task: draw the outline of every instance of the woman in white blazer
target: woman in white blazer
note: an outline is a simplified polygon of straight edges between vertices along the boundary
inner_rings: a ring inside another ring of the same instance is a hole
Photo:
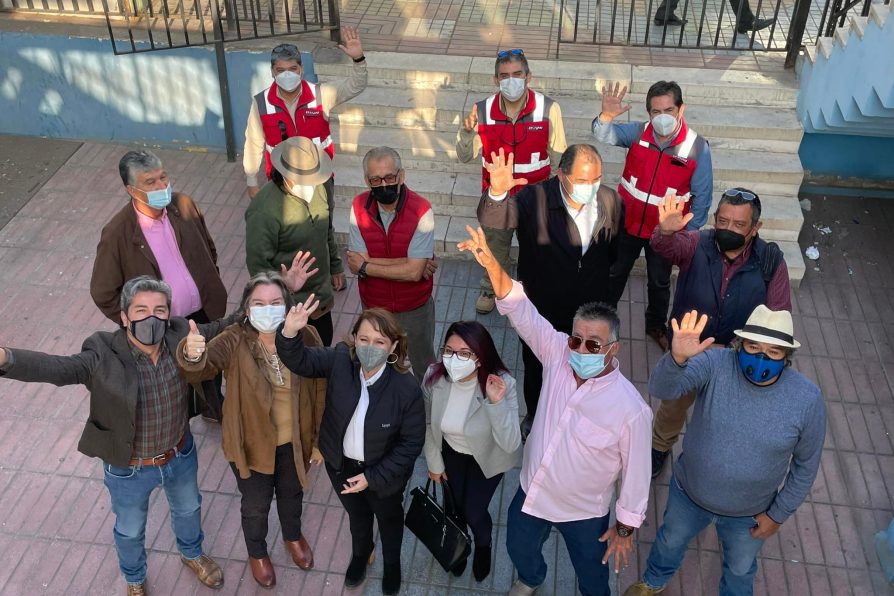
[[[516,465],[520,456],[521,440],[515,382],[499,355],[492,338],[484,326],[475,320],[452,323],[446,332],[441,361],[430,366],[423,381],[427,427],[424,450],[430,478],[438,483],[444,477],[449,483],[462,519],[471,529],[474,540],[473,575],[479,583],[490,574],[492,555],[492,520],[488,512],[488,506],[504,473]],[[451,571],[459,577],[465,570],[464,561]]]

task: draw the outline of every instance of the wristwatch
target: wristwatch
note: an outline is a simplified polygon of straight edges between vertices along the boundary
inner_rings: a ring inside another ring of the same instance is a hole
[[[368,261],[364,261],[362,265],[360,267],[358,271],[358,275],[359,279],[365,279],[367,278],[367,274],[366,270],[368,263]]]
[[[362,55],[358,58],[352,58],[353,62],[355,63],[359,63],[364,61],[365,59],[365,55]]]
[[[616,531],[620,537],[628,537],[632,535],[635,529],[635,528],[626,525],[616,521]]]

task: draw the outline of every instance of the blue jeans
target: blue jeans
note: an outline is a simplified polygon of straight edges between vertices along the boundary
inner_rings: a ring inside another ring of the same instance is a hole
[[[608,545],[597,540],[608,528],[609,516],[566,522],[552,522],[526,514],[522,509],[526,496],[520,486],[508,510],[507,550],[522,582],[531,587],[538,587],[544,582],[548,568],[541,551],[554,525],[562,535],[578,579],[579,590],[583,596],[610,596],[609,580],[609,568],[601,562]]]
[[[146,578],[145,530],[151,493],[160,484],[164,489],[171,513],[171,521],[178,549],[185,559],[196,559],[202,555],[203,534],[201,528],[201,497],[197,482],[197,455],[194,440],[190,433],[182,450],[169,462],[162,466],[137,466],[119,467],[104,463],[104,483],[110,493],[112,508],[116,516],[116,520],[113,533],[121,571],[129,584],[141,584]]]
[[[672,477],[669,488],[669,494],[662,524],[658,531],[655,542],[650,551],[643,580],[649,586],[655,588],[664,587],[682,563],[689,543],[695,537],[710,524],[714,522],[722,550],[722,575],[719,590],[719,596],[750,596],[753,592],[753,581],[757,568],[756,557],[763,545],[763,541],[752,537],[749,531],[757,524],[753,516],[733,517],[718,515],[702,508],[692,501],[681,488],[676,478]]]

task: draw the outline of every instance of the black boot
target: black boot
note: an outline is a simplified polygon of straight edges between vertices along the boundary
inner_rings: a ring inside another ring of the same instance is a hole
[[[366,577],[369,558],[368,556],[352,556],[350,563],[345,574],[344,586],[348,588],[353,588],[358,586],[363,583]]]
[[[466,568],[467,564],[468,558],[464,558],[453,566],[451,572],[454,576],[459,577],[463,574]]]
[[[401,568],[399,563],[395,564],[385,564],[382,582],[382,593],[386,596],[392,596],[399,593],[401,585]]]
[[[491,568],[491,545],[482,545],[480,546],[476,544],[473,560],[473,574],[476,581],[481,582],[490,574]]]

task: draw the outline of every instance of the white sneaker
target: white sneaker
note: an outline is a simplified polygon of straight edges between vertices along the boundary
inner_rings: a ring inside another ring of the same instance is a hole
[[[526,584],[519,579],[513,583],[513,584],[507,596],[530,596],[534,594],[539,587],[531,587]]]

